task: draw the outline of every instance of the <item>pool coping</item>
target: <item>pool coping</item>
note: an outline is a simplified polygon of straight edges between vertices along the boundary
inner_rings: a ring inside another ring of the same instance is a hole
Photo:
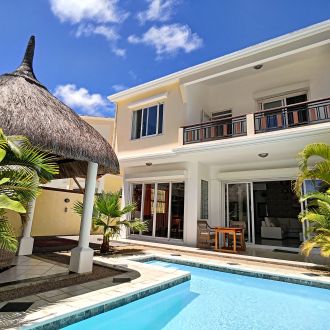
[[[174,279],[163,280],[161,283],[151,284],[147,287],[144,282],[141,288],[133,289],[129,292],[124,292],[112,298],[109,295],[109,299],[95,303],[91,302],[89,306],[78,308],[75,310],[71,310],[62,314],[42,320],[36,322],[32,322],[20,325],[17,329],[26,329],[49,330],[59,329],[100,314],[122,306],[153,294],[167,289],[182,283],[189,281],[191,277],[190,273],[182,271],[178,271],[179,275],[175,275]],[[122,276],[128,275],[130,271],[126,266],[129,267],[130,264],[122,266],[123,262],[119,265],[112,265],[110,266],[116,269],[125,270],[127,274],[122,274]],[[95,259],[93,263],[105,265],[107,263]],[[120,277],[121,275],[116,276]]]
[[[274,272],[267,271],[263,270],[252,271],[240,266],[220,265],[215,262],[217,261],[198,261],[190,257],[184,256],[177,256],[159,255],[151,254],[149,255],[133,257],[129,260],[141,262],[145,262],[155,260],[168,262],[190,266],[218,271],[240,275],[265,279],[289,283],[320,288],[330,290],[330,277],[329,282],[319,279],[306,279],[301,276],[297,275],[284,275]]]

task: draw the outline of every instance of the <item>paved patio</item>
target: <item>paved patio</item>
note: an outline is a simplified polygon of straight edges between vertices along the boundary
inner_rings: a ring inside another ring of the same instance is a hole
[[[64,266],[57,265],[49,262],[31,257],[25,256],[16,256],[12,264],[14,266],[5,271],[0,274],[0,285],[11,284],[9,283],[20,281],[43,277],[60,274],[68,274],[69,272],[68,268]]]

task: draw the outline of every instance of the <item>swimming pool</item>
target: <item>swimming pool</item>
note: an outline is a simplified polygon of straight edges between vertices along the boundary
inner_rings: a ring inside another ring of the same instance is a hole
[[[191,272],[192,280],[115,309],[74,324],[65,328],[66,330],[86,329],[100,330],[105,329],[124,330],[151,330],[164,329],[168,330],[205,329],[252,329],[293,329],[298,330],[303,329],[324,330],[330,327],[330,290],[233,274],[160,261],[150,261],[146,263],[159,266],[173,268]]]

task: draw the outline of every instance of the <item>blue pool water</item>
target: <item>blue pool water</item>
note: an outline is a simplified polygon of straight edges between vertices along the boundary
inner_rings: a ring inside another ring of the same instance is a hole
[[[110,311],[64,328],[69,330],[84,329],[99,330],[103,329],[120,330],[156,330],[160,329],[173,330],[203,330],[207,329],[254,330],[286,329],[295,330],[305,329],[312,330],[323,330],[330,329],[330,291],[328,290],[232,274],[152,260],[149,264],[178,269],[191,272],[192,280]]]

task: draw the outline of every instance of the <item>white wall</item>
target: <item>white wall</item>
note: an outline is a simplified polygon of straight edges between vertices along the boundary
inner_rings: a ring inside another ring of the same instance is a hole
[[[330,92],[329,88],[330,84],[330,52],[328,47],[327,52],[323,52],[316,57],[311,58],[295,62],[272,69],[268,70],[266,65],[260,70],[255,72],[249,76],[241,77],[232,81],[209,86],[204,98],[205,109],[209,112],[219,111],[229,109],[233,109],[233,116],[254,112],[257,110],[257,102],[258,94],[269,95],[277,94],[282,91],[298,88],[296,86],[302,83],[306,85],[310,92],[309,99],[316,99],[330,97]],[[200,99],[194,111],[200,108]]]

